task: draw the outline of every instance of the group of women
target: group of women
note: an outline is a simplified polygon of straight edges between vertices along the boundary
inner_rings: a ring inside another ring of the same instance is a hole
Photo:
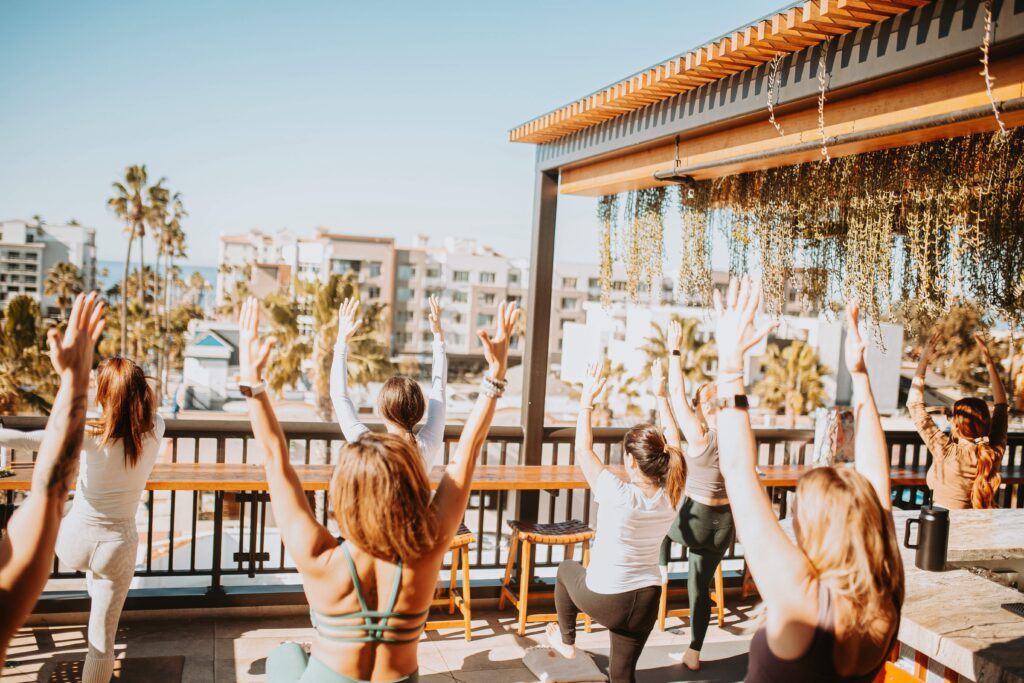
[[[623,438],[624,479],[602,463],[593,450],[591,413],[606,381],[599,365],[591,367],[583,388],[576,440],[577,459],[598,504],[597,533],[589,568],[568,560],[558,567],[555,597],[559,623],[548,626],[548,644],[565,657],[575,657],[576,616],[583,611],[610,631],[612,682],[635,681],[637,662],[655,622],[672,540],[688,546],[691,637],[681,662],[697,670],[710,616],[710,585],[716,569],[736,535],[765,604],[764,621],[752,640],[747,681],[871,681],[894,646],[903,598],[903,571],[892,519],[888,451],[866,368],[856,302],[849,305],[845,360],[854,385],[855,468],[818,468],[799,479],[794,502],[793,541],[788,538],[772,509],[756,473],[757,451],[743,384],[743,356],[772,330],[754,327],[761,291],[747,279],[732,281],[724,298],[715,293],[718,381],[697,387],[692,407],[685,386],[678,325],[671,328],[667,378],[658,363],[651,369],[661,425],[636,425]],[[340,448],[328,495],[342,543],[316,519],[294,468],[263,379],[274,341],[259,338],[259,302],[249,298],[240,313],[240,383],[257,443],[261,446],[273,512],[289,555],[301,573],[316,637],[308,653],[299,643],[282,643],[266,660],[270,682],[417,681],[417,649],[444,557],[465,513],[477,459],[505,384],[509,345],[519,313],[515,304],[501,304],[493,333],[478,332],[488,367],[479,394],[435,493],[427,476],[444,440],[446,362],[440,305],[430,300],[430,322],[434,333],[432,385],[427,398],[412,379],[394,376],[384,384],[377,403],[387,431],[379,434],[362,425],[347,390],[347,347],[360,328],[359,303],[348,300],[341,308],[330,391],[346,441]],[[86,572],[92,604],[84,682],[107,683],[112,674],[117,623],[133,573],[138,542],[133,518],[164,432],[142,370],[126,358],[101,361],[95,374],[99,419],[85,421],[93,348],[103,331],[103,305],[94,294],[76,299],[64,336],[50,333],[51,358],[62,382],[45,432],[0,432],[0,445],[38,450],[31,494],[11,519],[0,548],[0,661],[10,638],[27,616],[45,584],[54,551],[67,566]],[[907,404],[935,460],[928,476],[937,503],[951,507],[992,506],[1006,433],[1006,397],[986,348],[996,405],[993,418],[983,400],[965,399],[954,405],[950,436],[942,433],[923,410],[922,380],[938,339],[925,352]],[[71,511],[60,521],[76,465],[77,487]]]

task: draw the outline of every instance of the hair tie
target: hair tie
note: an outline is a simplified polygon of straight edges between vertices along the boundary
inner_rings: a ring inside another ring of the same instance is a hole
[[[977,445],[989,444],[989,440],[990,441],[988,436],[983,436],[974,440],[974,443]]]

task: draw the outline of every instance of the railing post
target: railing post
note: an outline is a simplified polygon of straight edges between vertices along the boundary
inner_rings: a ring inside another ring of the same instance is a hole
[[[214,525],[213,538],[213,554],[211,568],[211,584],[207,592],[207,596],[221,596],[225,593],[221,583],[221,566],[223,523],[223,503],[224,491],[218,489],[215,493]]]

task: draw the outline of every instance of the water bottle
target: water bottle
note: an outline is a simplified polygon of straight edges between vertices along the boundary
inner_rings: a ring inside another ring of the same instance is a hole
[[[916,550],[915,564],[918,568],[929,571],[942,571],[945,567],[948,544],[949,530],[949,511],[944,508],[932,506],[922,506],[918,519],[908,519],[906,523],[904,543],[905,547]],[[911,527],[915,524],[919,525],[916,544],[911,544],[910,539]]]

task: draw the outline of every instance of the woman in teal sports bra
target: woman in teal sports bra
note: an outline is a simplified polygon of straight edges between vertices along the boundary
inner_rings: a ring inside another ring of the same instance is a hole
[[[417,449],[409,440],[390,434],[367,433],[341,447],[329,489],[331,506],[345,543],[339,545],[333,535],[316,520],[289,457],[288,443],[276,419],[261,376],[273,349],[272,340],[260,341],[258,302],[252,297],[244,303],[240,319],[241,391],[246,395],[254,434],[263,451],[271,504],[286,549],[300,572],[316,635],[309,655],[296,643],[283,643],[267,658],[267,680],[271,683],[360,683],[364,681],[418,681],[418,645],[444,557],[464,515],[477,458],[504,387],[509,343],[519,313],[515,305],[501,304],[493,337],[483,330],[479,334],[489,366],[478,400],[467,420],[451,462],[433,495]]]

